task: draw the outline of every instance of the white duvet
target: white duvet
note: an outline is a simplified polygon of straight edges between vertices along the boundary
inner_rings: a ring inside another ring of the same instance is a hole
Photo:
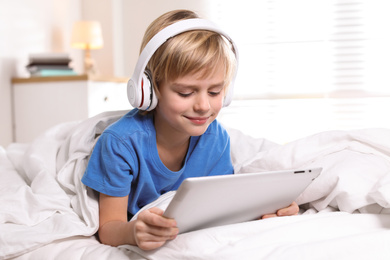
[[[275,144],[264,139],[254,139],[230,128],[233,162],[237,173],[313,167],[323,167],[322,173],[296,201],[302,205],[302,215],[270,219],[201,230],[180,235],[160,249],[146,252],[132,246],[111,247],[100,244],[94,236],[98,226],[98,206],[96,194],[81,184],[80,180],[97,136],[111,123],[118,119],[125,112],[120,111],[102,114],[80,123],[70,123],[56,126],[42,135],[29,145],[13,144],[6,149],[0,147],[0,259],[16,257],[20,259],[280,259],[288,258],[301,259],[390,259],[390,129],[370,129],[355,131],[333,131],[320,133],[283,145]]]

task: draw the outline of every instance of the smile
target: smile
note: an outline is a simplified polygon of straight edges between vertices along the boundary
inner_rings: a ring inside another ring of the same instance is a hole
[[[193,123],[193,124],[198,125],[202,125],[206,123],[208,121],[209,117],[187,117],[187,116],[185,117]]]

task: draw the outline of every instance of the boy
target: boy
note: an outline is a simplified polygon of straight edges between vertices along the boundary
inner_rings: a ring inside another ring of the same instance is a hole
[[[155,208],[141,212],[136,220],[128,222],[128,216],[134,215],[140,208],[156,199],[167,191],[176,190],[184,179],[189,177],[225,174],[234,174],[230,156],[230,139],[225,129],[215,120],[224,103],[230,83],[236,70],[236,61],[234,53],[226,40],[217,32],[206,30],[190,30],[170,38],[155,51],[146,66],[159,102],[150,113],[135,109],[107,128],[97,142],[82,180],[84,184],[100,192],[99,203],[99,237],[102,243],[114,246],[124,244],[136,245],[145,250],[155,249],[176,237],[179,232],[174,219],[164,219],[162,210]],[[141,49],[162,29],[181,20],[199,18],[195,13],[185,10],[179,10],[166,13],[155,20],[148,28],[144,37]],[[298,207],[294,204],[278,212],[279,215],[290,215],[298,213]]]

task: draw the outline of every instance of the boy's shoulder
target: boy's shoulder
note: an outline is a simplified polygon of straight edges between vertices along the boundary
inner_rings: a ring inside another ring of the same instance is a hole
[[[149,132],[152,124],[152,119],[150,115],[141,115],[138,109],[133,109],[126,114],[117,121],[108,127],[104,132],[109,133],[116,135],[121,136],[131,135],[135,133],[144,133]]]

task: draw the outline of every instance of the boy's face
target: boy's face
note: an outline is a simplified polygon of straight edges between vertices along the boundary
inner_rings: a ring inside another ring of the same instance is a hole
[[[190,136],[198,136],[203,134],[207,129],[210,124],[214,121],[222,107],[225,93],[224,88],[224,66],[219,66],[207,77],[202,77],[203,71],[181,77],[175,80],[166,80],[160,83],[159,89],[160,93],[158,104],[155,111],[155,121],[156,131],[163,131],[160,133],[169,133],[178,138],[181,136],[186,138]]]

